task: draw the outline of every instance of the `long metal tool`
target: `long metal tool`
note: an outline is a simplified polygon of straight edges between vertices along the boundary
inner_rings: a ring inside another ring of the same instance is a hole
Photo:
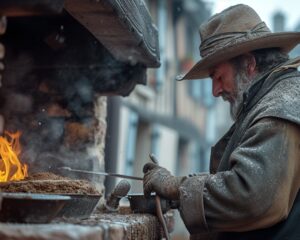
[[[165,218],[164,218],[161,205],[161,201],[160,196],[156,194],[155,198],[156,206],[156,210],[157,216],[162,226],[165,236],[166,240],[170,240],[171,239],[169,234]],[[157,164],[158,166],[158,161],[154,155],[155,154],[150,154],[149,156],[153,163]]]
[[[127,175],[115,173],[111,173],[91,171],[77,169],[73,169],[69,167],[65,167],[59,167],[59,169],[67,170],[68,171],[81,173],[90,174],[105,176],[115,177],[129,179],[143,181],[143,178],[141,177],[139,177]]]

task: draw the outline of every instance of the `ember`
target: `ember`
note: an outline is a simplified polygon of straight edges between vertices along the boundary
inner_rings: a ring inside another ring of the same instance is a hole
[[[27,169],[27,165],[23,164],[19,161],[18,157],[21,151],[21,146],[19,140],[21,134],[18,130],[16,133],[12,133],[6,132],[5,133],[7,137],[0,137],[0,154],[1,158],[0,163],[0,182],[4,182],[17,180],[21,180],[28,176]]]

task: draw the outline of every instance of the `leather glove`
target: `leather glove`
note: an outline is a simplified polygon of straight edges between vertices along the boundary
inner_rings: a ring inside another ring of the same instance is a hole
[[[186,177],[176,177],[174,176],[166,169],[157,165],[157,164],[149,162],[150,163],[145,164],[143,168],[144,176],[143,183],[144,189],[144,193],[145,197],[149,197],[151,193],[151,192],[155,192],[160,196],[166,199],[173,200],[179,200],[179,188],[181,184]]]

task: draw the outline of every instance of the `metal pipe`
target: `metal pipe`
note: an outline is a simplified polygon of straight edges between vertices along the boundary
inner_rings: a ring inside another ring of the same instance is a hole
[[[127,175],[115,173],[111,173],[90,171],[85,170],[73,169],[72,168],[63,166],[64,167],[59,167],[59,169],[67,170],[68,171],[82,173],[98,175],[105,176],[116,177],[129,179],[143,181],[143,178],[141,177],[139,177]]]

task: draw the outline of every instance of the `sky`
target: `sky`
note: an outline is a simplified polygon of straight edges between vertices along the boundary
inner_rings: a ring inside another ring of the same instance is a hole
[[[210,2],[212,5],[212,10],[213,14],[217,13],[230,6],[235,5],[241,3],[246,4],[253,8],[260,16],[263,21],[269,26],[273,30],[272,17],[275,12],[280,11],[287,16],[286,23],[286,31],[293,31],[296,26],[300,23],[300,0],[247,0],[249,1],[243,0],[206,0],[206,2]]]

